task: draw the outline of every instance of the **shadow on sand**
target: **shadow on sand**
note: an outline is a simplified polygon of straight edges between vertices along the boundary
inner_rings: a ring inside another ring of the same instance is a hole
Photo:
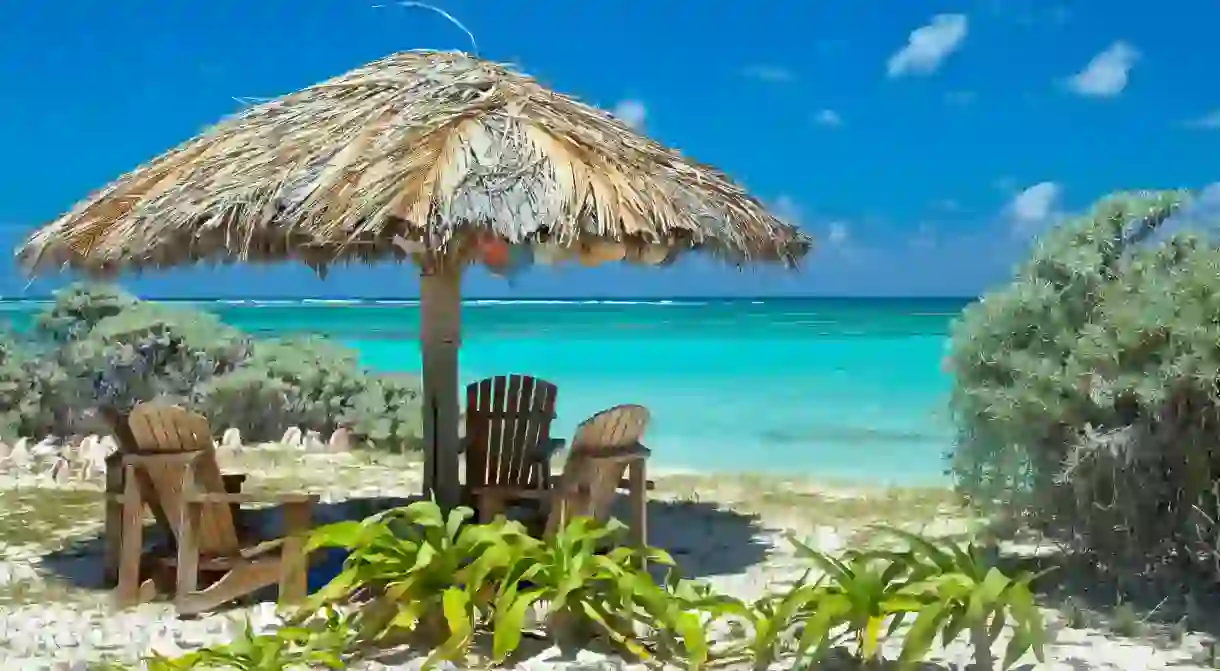
[[[649,540],[652,545],[670,553],[677,562],[683,577],[698,578],[739,572],[765,559],[770,547],[759,540],[760,525],[757,517],[698,502],[650,501],[648,507]],[[102,572],[103,541],[100,534],[75,540],[43,557],[42,568],[48,572],[50,578],[75,589],[100,591],[107,589]],[[314,524],[319,525],[349,520],[360,520],[382,511],[408,504],[417,499],[372,497],[349,499],[338,503],[319,504],[314,507]],[[276,538],[282,527],[279,508],[263,508],[243,511],[259,538]],[[310,568],[309,585],[311,591],[322,586],[340,571],[343,560],[342,552],[330,552],[315,558]],[[145,530],[145,540],[165,548],[165,540],[159,529],[151,526]],[[626,519],[626,508],[617,506],[611,513],[620,519]]]
[[[1185,625],[1189,630],[1220,639],[1220,584],[1165,567],[1156,570],[1115,572],[1105,570],[1104,563],[1091,555],[1055,550],[1035,555],[1001,555],[998,566],[1009,575],[1016,575],[1023,571],[1047,573],[1033,583],[1034,591],[1044,603],[1063,612],[1067,621],[1076,620],[1069,626],[1084,626],[1118,631],[1135,625],[1145,634],[1168,634],[1171,627]],[[1116,612],[1121,604],[1131,610],[1126,623]]]

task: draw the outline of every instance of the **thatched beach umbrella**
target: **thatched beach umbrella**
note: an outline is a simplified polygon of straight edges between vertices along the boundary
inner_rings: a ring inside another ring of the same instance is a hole
[[[211,262],[258,262],[297,259],[324,273],[329,265],[350,261],[411,260],[419,267],[427,487],[444,503],[458,498],[458,372],[460,273],[467,264],[483,263],[499,271],[531,260],[550,263],[571,259],[589,265],[616,260],[657,265],[689,250],[706,250],[737,264],[773,262],[791,266],[809,249],[809,239],[774,217],[720,172],[686,159],[635,132],[606,113],[549,90],[506,67],[456,52],[415,51],[396,54],[284,97],[251,107],[111,183],[32,235],[18,251],[18,258],[29,271],[68,267],[92,275]]]

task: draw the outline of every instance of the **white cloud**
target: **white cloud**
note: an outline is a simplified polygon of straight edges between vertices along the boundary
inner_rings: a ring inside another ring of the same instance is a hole
[[[837,112],[831,109],[821,109],[814,117],[814,123],[821,126],[836,127],[843,125],[843,119]]]
[[[960,47],[968,32],[968,18],[962,14],[941,14],[933,17],[931,22],[914,30],[909,34],[907,42],[900,50],[891,55],[887,62],[887,75],[892,78],[908,75],[926,75],[935,72],[947,57]]]
[[[742,74],[747,77],[769,83],[779,84],[790,83],[796,80],[796,75],[789,69],[780,66],[759,64],[757,65],[752,65],[742,69]]]
[[[647,113],[646,105],[641,101],[632,99],[627,99],[616,104],[611,113],[624,123],[629,126],[637,129],[643,126]]]
[[[841,221],[833,221],[827,225],[826,241],[829,245],[835,247],[842,247],[849,241],[849,229],[846,223]]]
[[[1212,130],[1220,129],[1220,108],[1203,116],[1189,121],[1185,124],[1189,127]]]
[[[803,209],[795,199],[788,195],[780,195],[772,204],[772,210],[774,215],[782,221],[789,224],[798,226],[802,224],[804,214]]]
[[[1045,224],[1058,215],[1058,207],[1062,190],[1058,184],[1048,181],[1044,181],[1024,189],[1015,195],[1007,207],[1007,213],[1012,220],[1014,227],[1018,232],[1027,231],[1038,226]]]
[[[1070,90],[1079,95],[1089,97],[1113,97],[1122,92],[1128,83],[1130,72],[1140,57],[1139,51],[1125,41],[1117,41],[1093,57],[1082,70],[1069,78],[1067,84]]]

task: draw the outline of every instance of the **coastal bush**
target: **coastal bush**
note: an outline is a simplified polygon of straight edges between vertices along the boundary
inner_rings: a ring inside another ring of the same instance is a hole
[[[1048,233],[1008,287],[990,293],[965,310],[954,327],[948,363],[954,379],[951,404],[959,432],[951,466],[959,486],[976,500],[1011,504],[1027,510],[1038,525],[1099,558],[1101,566],[1132,577],[1166,564],[1203,570],[1220,579],[1220,556],[1214,519],[1205,513],[1218,510],[1216,491],[1220,460],[1220,246],[1191,233],[1153,236],[1185,203],[1185,193],[1165,193],[1123,194],[1103,200],[1087,215]]]
[[[46,356],[33,347],[19,342],[6,334],[0,334],[0,440],[14,440],[22,436],[38,438],[58,432],[64,422],[63,415],[65,396],[69,380],[67,375],[54,359]]]
[[[0,380],[0,396],[13,393],[21,402],[6,405],[0,429],[35,436],[107,430],[92,417],[94,409],[121,415],[140,401],[165,400],[204,412],[217,430],[235,427],[250,441],[277,440],[290,425],[327,434],[343,425],[358,443],[383,449],[414,450],[422,434],[418,379],[403,375],[379,375],[361,368],[354,352],[318,337],[256,340],[223,323],[212,313],[140,300],[109,285],[76,284],[55,293],[55,301],[38,316],[31,335],[45,346],[38,348],[8,342]]]
[[[39,332],[56,342],[63,343],[83,337],[101,320],[115,316],[138,303],[138,299],[111,285],[76,283],[55,293],[53,303],[36,318],[35,323]]]
[[[357,441],[381,448],[396,447],[401,451],[414,446],[422,432],[418,381],[412,377],[375,374],[360,367],[354,352],[321,338],[306,337],[255,341],[248,356],[237,370],[219,377],[207,386],[203,405],[216,417],[225,419],[228,425],[241,427],[245,435],[258,440],[273,440],[288,426],[297,426],[327,434],[342,426],[348,429]],[[259,398],[267,403],[261,416],[250,416],[247,401]]]
[[[235,370],[249,355],[250,340],[239,332],[223,324],[211,314],[167,307],[153,303],[141,302],[96,322],[88,332],[64,346],[62,360],[70,375],[81,382],[82,402],[91,402],[93,406],[124,413],[141,401],[160,399],[195,407],[200,387],[215,376]]]

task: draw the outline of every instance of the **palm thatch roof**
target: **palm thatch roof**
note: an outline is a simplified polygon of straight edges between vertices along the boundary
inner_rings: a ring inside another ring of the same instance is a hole
[[[336,262],[410,257],[422,263],[468,254],[476,237],[493,234],[509,244],[531,243],[576,250],[592,244],[619,245],[619,258],[655,260],[689,248],[707,249],[735,262],[773,261],[792,266],[811,244],[796,228],[779,221],[718,170],[692,161],[644,137],[605,112],[549,90],[509,68],[458,52],[411,51],[395,54],[300,91],[249,108],[111,183],[32,235],[17,253],[28,270],[67,266],[94,274],[205,261],[240,262],[298,259],[320,269]]]

